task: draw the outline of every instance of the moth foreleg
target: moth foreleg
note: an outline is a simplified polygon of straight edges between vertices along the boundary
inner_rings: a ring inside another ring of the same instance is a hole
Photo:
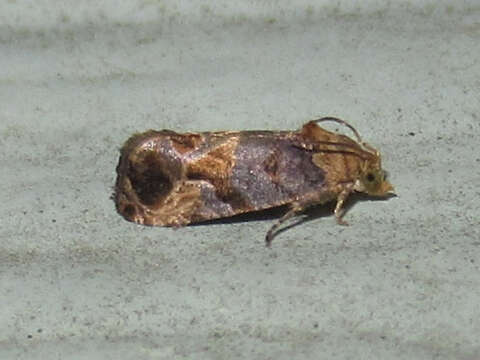
[[[308,205],[297,203],[293,203],[288,211],[273,225],[271,227],[268,231],[265,239],[267,248],[268,247],[270,247],[274,236],[274,234],[281,225],[286,221],[300,213],[304,211],[308,206]]]
[[[338,196],[336,206],[334,212],[336,220],[339,225],[348,225],[348,222],[347,222],[342,218],[345,213],[343,206],[346,200],[350,194],[352,190],[351,188],[345,188]]]

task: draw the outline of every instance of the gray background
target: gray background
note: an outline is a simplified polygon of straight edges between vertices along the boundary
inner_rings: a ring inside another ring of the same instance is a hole
[[[480,278],[479,199],[480,9],[479,1],[362,1],[361,5],[348,1],[214,1],[210,2],[164,1],[83,2],[42,0],[31,4],[23,1],[0,3],[0,359],[311,359],[480,359]],[[264,247],[263,237],[274,220],[265,218],[173,229],[143,227],[122,220],[110,199],[120,146],[135,131],[167,128],[180,131],[242,129],[298,129],[306,120],[323,115],[335,115],[350,121],[368,141],[380,149],[398,196],[386,201],[358,200],[345,216],[352,226],[338,227],[331,216],[319,217],[280,233],[270,250]]]

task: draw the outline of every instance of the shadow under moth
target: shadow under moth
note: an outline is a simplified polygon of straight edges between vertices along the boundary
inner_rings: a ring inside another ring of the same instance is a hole
[[[149,131],[134,135],[123,145],[117,169],[117,177],[114,195],[117,211],[126,219],[139,224],[178,227],[190,224],[285,205],[289,205],[286,213],[272,225],[266,235],[266,243],[269,247],[275,233],[284,222],[312,206],[336,200],[334,213],[338,224],[347,224],[342,219],[344,202],[352,192],[360,192],[375,196],[385,197],[393,193],[393,187],[386,179],[386,174],[381,165],[381,156],[377,150],[363,141],[356,130],[345,121],[330,116],[308,122],[299,131],[228,131],[193,133],[178,133],[169,130]],[[323,129],[317,124],[326,121],[336,122],[350,128],[356,139]]]

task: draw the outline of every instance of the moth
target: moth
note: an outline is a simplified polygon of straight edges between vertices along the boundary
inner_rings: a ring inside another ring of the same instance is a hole
[[[285,221],[303,212],[311,206],[336,201],[334,213],[338,224],[346,224],[343,218],[343,206],[349,195],[354,192],[383,197],[393,194],[393,187],[386,178],[386,172],[382,169],[380,152],[362,140],[356,129],[345,121],[334,117],[326,117],[307,122],[299,131],[227,131],[192,133],[178,133],[170,130],[150,131],[134,135],[123,145],[117,169],[117,178],[113,197],[118,211],[125,219],[139,224],[178,227],[207,220],[230,217],[238,214],[286,205],[289,209],[271,226],[266,235],[266,245],[270,246],[275,233]],[[356,139],[323,128],[318,124],[327,121],[338,123],[350,129]]]

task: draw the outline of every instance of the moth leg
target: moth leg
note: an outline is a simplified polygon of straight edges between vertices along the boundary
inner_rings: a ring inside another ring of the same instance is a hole
[[[265,239],[267,248],[268,247],[270,247],[274,236],[274,234],[279,227],[286,221],[295,216],[299,213],[304,211],[305,210],[307,206],[305,204],[295,203],[294,203],[288,211],[273,225],[271,227],[268,231]]]
[[[340,225],[345,225],[343,226],[349,225],[347,224],[349,223],[342,219],[343,216],[345,212],[343,208],[343,206],[345,202],[352,190],[350,188],[346,188],[348,189],[345,189],[338,195],[337,200],[336,206],[334,212],[336,220],[336,222]]]

